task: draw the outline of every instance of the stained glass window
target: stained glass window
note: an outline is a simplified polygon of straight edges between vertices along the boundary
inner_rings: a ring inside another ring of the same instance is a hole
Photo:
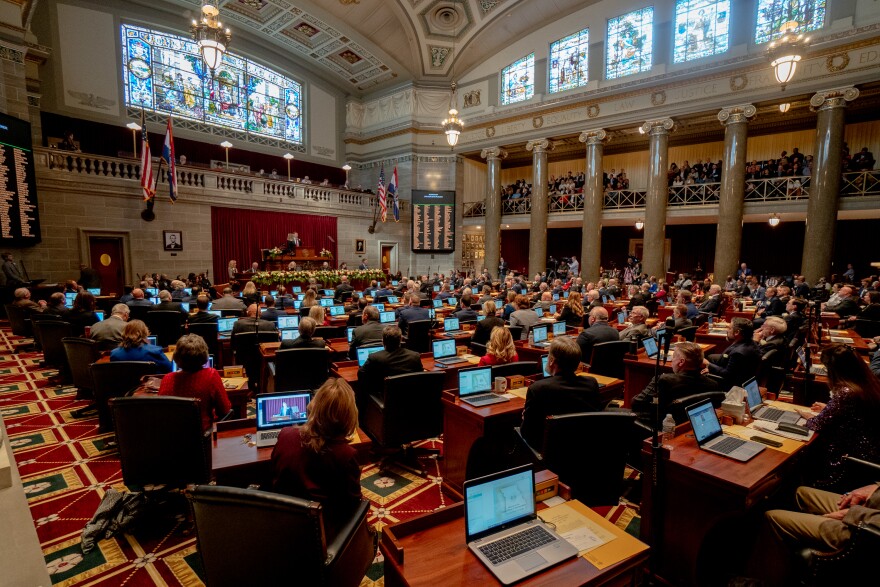
[[[502,70],[501,104],[504,105],[527,100],[533,97],[534,93],[534,53],[516,61]]]
[[[726,52],[728,48],[728,33],[730,17],[730,0],[678,0],[676,7],[675,34],[673,57],[675,63],[681,63]]]
[[[825,20],[826,0],[758,0],[758,6],[755,39],[756,44],[766,43],[774,40],[782,35],[782,25],[794,20],[798,25],[795,31],[799,33],[815,30],[823,26]]]
[[[122,34],[124,65],[123,72],[126,105],[171,114],[175,116],[290,142],[302,143],[302,84],[235,54],[226,53],[213,78],[205,67],[195,43],[186,38],[129,25],[122,25]]]
[[[551,93],[563,91],[586,85],[588,80],[589,29],[584,29],[576,33],[558,40],[550,45],[550,64],[549,89]]]
[[[609,19],[607,33],[606,66],[606,79],[612,79],[651,70],[652,64],[653,16],[653,7],[651,6],[615,18]]]

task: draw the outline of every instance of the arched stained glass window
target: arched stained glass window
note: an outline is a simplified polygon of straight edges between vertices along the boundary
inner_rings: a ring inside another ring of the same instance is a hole
[[[126,105],[146,109],[208,124],[237,130],[286,142],[302,143],[302,84],[242,57],[227,52],[213,77],[206,69],[195,43],[186,38],[130,25],[122,25],[123,71]]]
[[[549,89],[550,93],[560,92],[586,85],[588,80],[589,29],[584,29],[578,32],[558,40],[550,45],[550,60]]]
[[[763,44],[774,40],[782,35],[782,28],[784,24],[793,21],[797,23],[796,32],[801,33],[818,29],[824,25],[826,8],[826,0],[758,0],[757,19],[755,33],[755,44]]]
[[[651,70],[652,64],[653,23],[654,8],[650,6],[608,20],[606,51],[606,79],[612,79]]]
[[[533,97],[534,93],[534,53],[516,61],[502,70],[501,104],[504,105],[527,100]]]
[[[730,0],[678,0],[676,7],[673,59],[675,63],[681,63],[726,52],[729,46]]]

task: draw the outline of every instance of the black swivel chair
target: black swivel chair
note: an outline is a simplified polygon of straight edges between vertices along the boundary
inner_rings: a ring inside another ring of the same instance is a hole
[[[129,321],[137,319],[146,322],[148,314],[153,306],[138,305],[129,305]]]
[[[323,521],[323,508],[319,503],[299,498],[256,490],[204,485],[198,485],[188,494],[194,515],[198,546],[206,585],[213,587],[236,587],[242,585],[277,585],[279,578],[279,562],[296,561],[289,570],[296,575],[296,583],[333,587],[358,587],[372,563],[376,552],[375,535],[367,521],[369,502],[363,501],[345,521],[335,535],[330,534]],[[242,540],[242,537],[272,537],[267,540],[254,539]]]
[[[316,338],[322,338],[325,340],[336,338],[341,338],[346,336],[346,330],[344,326],[317,326],[313,335]]]
[[[513,340],[516,341],[521,339],[523,328],[522,326],[507,326]]]
[[[684,327],[675,331],[675,334],[681,335],[688,342],[694,342],[696,333],[699,327],[697,326],[687,326],[689,327]]]
[[[157,336],[157,344],[162,347],[166,347],[175,344],[179,338],[183,335],[183,321],[185,318],[181,312],[164,310],[153,310],[147,313],[146,320],[146,324],[149,329],[151,334]]]
[[[80,337],[64,337],[62,341],[70,370],[73,385],[77,388],[77,398],[93,397],[94,385],[89,366],[100,358],[100,351],[98,343],[93,340]]]
[[[269,365],[274,374],[274,391],[277,392],[307,389],[313,393],[329,378],[330,354],[327,349],[313,348],[307,348],[295,349],[279,349],[275,354],[274,362]]]
[[[44,361],[48,366],[59,369],[59,375],[63,383],[70,383],[70,371],[65,348],[62,339],[72,336],[72,325],[66,322],[54,321],[37,321],[34,326],[41,331],[39,335],[43,349]]]
[[[234,353],[236,363],[244,366],[245,371],[248,378],[249,389],[259,392],[266,391],[259,389],[262,360],[259,350],[259,344],[265,342],[277,342],[279,336],[276,331],[265,331],[263,332],[246,332],[235,334],[231,340],[232,349]]]
[[[660,416],[662,420],[665,414],[671,414],[677,425],[688,421],[687,410],[689,407],[706,400],[711,400],[712,404],[715,409],[719,408],[724,400],[726,394],[722,391],[713,391],[694,394],[676,399],[670,402]]]
[[[116,361],[112,362],[93,363],[89,366],[94,387],[93,389],[95,406],[97,408],[100,433],[112,432],[113,425],[109,401],[113,398],[122,397],[133,391],[138,387],[143,376],[157,373],[157,365],[151,362],[141,361]]]
[[[29,338],[33,336],[33,332],[31,322],[27,311],[13,304],[9,304],[4,306],[8,320],[9,320],[13,335]]]
[[[630,345],[629,341],[609,341],[607,342],[598,343],[593,346],[589,367],[589,373],[620,379],[624,379],[624,357],[629,351]]]
[[[209,354],[215,357],[215,366],[222,366],[220,362],[222,355],[220,351],[220,347],[218,335],[218,324],[216,323],[192,323],[188,325],[188,333],[200,336],[204,339],[208,347]]]
[[[492,378],[499,377],[505,377],[517,375],[526,376],[536,374],[540,372],[540,367],[538,362],[532,361],[520,361],[505,364],[492,366],[491,371]]]
[[[864,338],[872,338],[880,335],[880,321],[876,321],[857,318],[853,327],[858,334]]]
[[[476,356],[481,357],[485,355],[487,351],[487,345],[485,344],[472,342],[469,344],[469,348],[472,354]]]
[[[67,322],[64,318],[56,314],[50,314],[45,312],[32,314],[30,320],[31,321],[32,333],[36,350],[42,350],[42,343],[40,339],[40,332],[35,323],[42,321]]]
[[[405,348],[421,353],[429,352],[431,350],[430,343],[430,328],[432,324],[433,320],[420,320],[409,322],[407,326],[407,331],[405,344]]]

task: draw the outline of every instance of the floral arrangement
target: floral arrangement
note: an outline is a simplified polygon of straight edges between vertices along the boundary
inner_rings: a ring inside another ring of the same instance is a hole
[[[331,259],[333,258],[332,254],[329,250],[325,249],[322,249],[319,254],[320,257]]]
[[[275,247],[267,251],[267,253],[269,257],[274,259],[281,255],[283,251],[278,247]]]
[[[309,279],[314,278],[325,285],[340,283],[342,277],[346,276],[351,280],[384,280],[388,277],[382,270],[376,269],[366,270],[302,270],[290,271],[282,270],[257,272],[251,279],[256,285],[267,286],[281,283],[298,282],[308,282]]]

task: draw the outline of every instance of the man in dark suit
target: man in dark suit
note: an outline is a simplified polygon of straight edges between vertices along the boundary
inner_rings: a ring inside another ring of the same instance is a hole
[[[47,306],[44,311],[46,314],[50,314],[62,317],[66,317],[69,312],[65,305],[65,297],[63,293],[59,292],[51,294],[48,301]]]
[[[756,376],[760,365],[761,357],[758,347],[753,340],[753,327],[751,321],[744,318],[733,318],[728,326],[727,339],[734,342],[721,354],[713,354],[704,360],[704,365],[711,374],[719,376],[723,379],[722,390],[727,390],[734,386],[740,386],[751,378]]]
[[[628,311],[632,311],[635,307],[640,306],[644,306],[648,299],[648,297],[641,292],[638,287],[631,285],[629,293],[629,303],[627,307]]]
[[[264,320],[271,321],[277,323],[278,317],[286,315],[284,311],[276,308],[275,299],[271,296],[265,296],[264,301],[266,308],[261,314],[261,318]]]
[[[750,277],[751,277],[752,273],[751,269],[748,268],[746,263],[743,262],[738,270],[736,275],[737,279],[742,279],[747,282]]]
[[[276,332],[276,324],[269,321],[257,318],[258,306],[252,303],[247,310],[247,316],[240,318],[234,323],[232,333],[232,339],[233,349],[235,345],[234,340],[236,335],[251,332]]]
[[[857,303],[853,298],[853,288],[849,286],[842,286],[838,292],[838,300],[835,302],[829,302],[824,305],[823,311],[832,312],[836,313],[841,318],[845,318],[859,313],[859,307]]]
[[[386,325],[382,331],[382,339],[384,350],[371,354],[358,373],[359,389],[360,393],[381,393],[385,378],[397,375],[420,372],[424,370],[419,353],[401,347],[402,334],[400,329],[394,325]]]
[[[183,308],[180,303],[172,300],[171,293],[166,290],[161,290],[159,294],[160,303],[152,306],[149,311],[173,311],[179,313],[181,322],[186,321],[187,313]]]
[[[477,313],[470,307],[473,303],[473,299],[470,294],[465,294],[459,301],[459,310],[453,313],[453,316],[463,321],[477,321]]]
[[[603,307],[596,307],[589,311],[588,321],[589,327],[583,330],[578,337],[576,341],[581,350],[582,360],[587,363],[591,360],[592,352],[594,345],[598,343],[614,341],[619,341],[619,334],[616,328],[608,324],[608,311]]]
[[[721,286],[717,284],[714,284],[710,286],[705,298],[698,309],[700,313],[716,315],[720,308],[721,294]]]
[[[6,280],[6,284],[10,289],[19,287],[25,284],[26,280],[24,275],[21,269],[15,262],[11,253],[2,253],[3,264],[2,269]]]
[[[322,337],[314,338],[313,335],[318,322],[307,316],[301,319],[299,326],[299,337],[295,339],[282,341],[280,349],[301,348],[317,348],[321,349],[326,348],[326,343]]]
[[[213,302],[211,308],[215,310],[245,310],[246,307],[242,300],[235,297],[231,288],[228,287],[223,289],[223,296],[217,300]]]
[[[778,291],[776,287],[771,287],[766,289],[765,295],[765,299],[759,303],[755,314],[754,327],[757,328],[761,326],[766,319],[772,316],[781,316],[785,311],[785,304],[778,295]]]
[[[362,314],[362,325],[356,328],[353,334],[348,355],[350,360],[355,360],[357,357],[357,348],[363,345],[378,342],[382,340],[383,332],[383,326],[379,321],[379,313],[376,307],[371,305],[365,307]]]
[[[131,293],[132,297],[131,301],[127,302],[127,306],[131,307],[140,306],[151,307],[154,305],[149,300],[145,299],[145,295],[143,290],[139,288],[135,288]]]
[[[337,303],[342,301],[342,297],[345,292],[352,292],[354,289],[350,284],[347,276],[341,276],[341,282],[336,286],[335,290],[334,299]]]
[[[368,268],[367,258],[365,257],[364,257],[358,267],[359,270],[367,270]]]
[[[197,299],[196,303],[197,311],[189,315],[187,320],[189,324],[198,323],[218,323],[218,316],[207,312],[210,301],[206,295],[200,295]]]
[[[634,397],[632,403],[632,411],[636,413],[639,419],[648,424],[652,424],[654,416],[653,398],[658,395],[657,391],[659,387],[659,411],[661,419],[666,415],[669,403],[680,398],[695,394],[720,390],[717,382],[701,374],[704,358],[702,349],[699,344],[691,342],[684,342],[675,345],[673,356],[670,362],[673,372],[662,374],[657,381],[656,387],[653,377],[646,388]]]
[[[420,298],[417,294],[408,292],[404,296],[404,301],[409,304],[401,309],[398,319],[398,325],[403,333],[407,333],[409,324],[411,322],[425,320],[429,320],[429,309],[420,307]]]
[[[605,404],[601,398],[597,381],[591,377],[582,377],[575,374],[581,359],[580,349],[575,341],[567,337],[554,339],[550,346],[547,370],[551,376],[536,382],[528,387],[521,426],[521,435],[532,448],[539,451],[543,449],[544,425],[547,416],[581,412],[595,412],[604,410]]]
[[[787,325],[786,332],[786,336],[789,340],[797,334],[804,322],[804,317],[803,312],[807,305],[807,301],[801,298],[791,297],[786,305],[786,314],[782,315]]]
[[[786,322],[780,316],[771,316],[766,319],[757,333],[759,352],[762,358],[773,350],[777,351],[774,356],[773,365],[781,365],[783,358],[783,352],[788,344],[785,335],[787,328]]]

